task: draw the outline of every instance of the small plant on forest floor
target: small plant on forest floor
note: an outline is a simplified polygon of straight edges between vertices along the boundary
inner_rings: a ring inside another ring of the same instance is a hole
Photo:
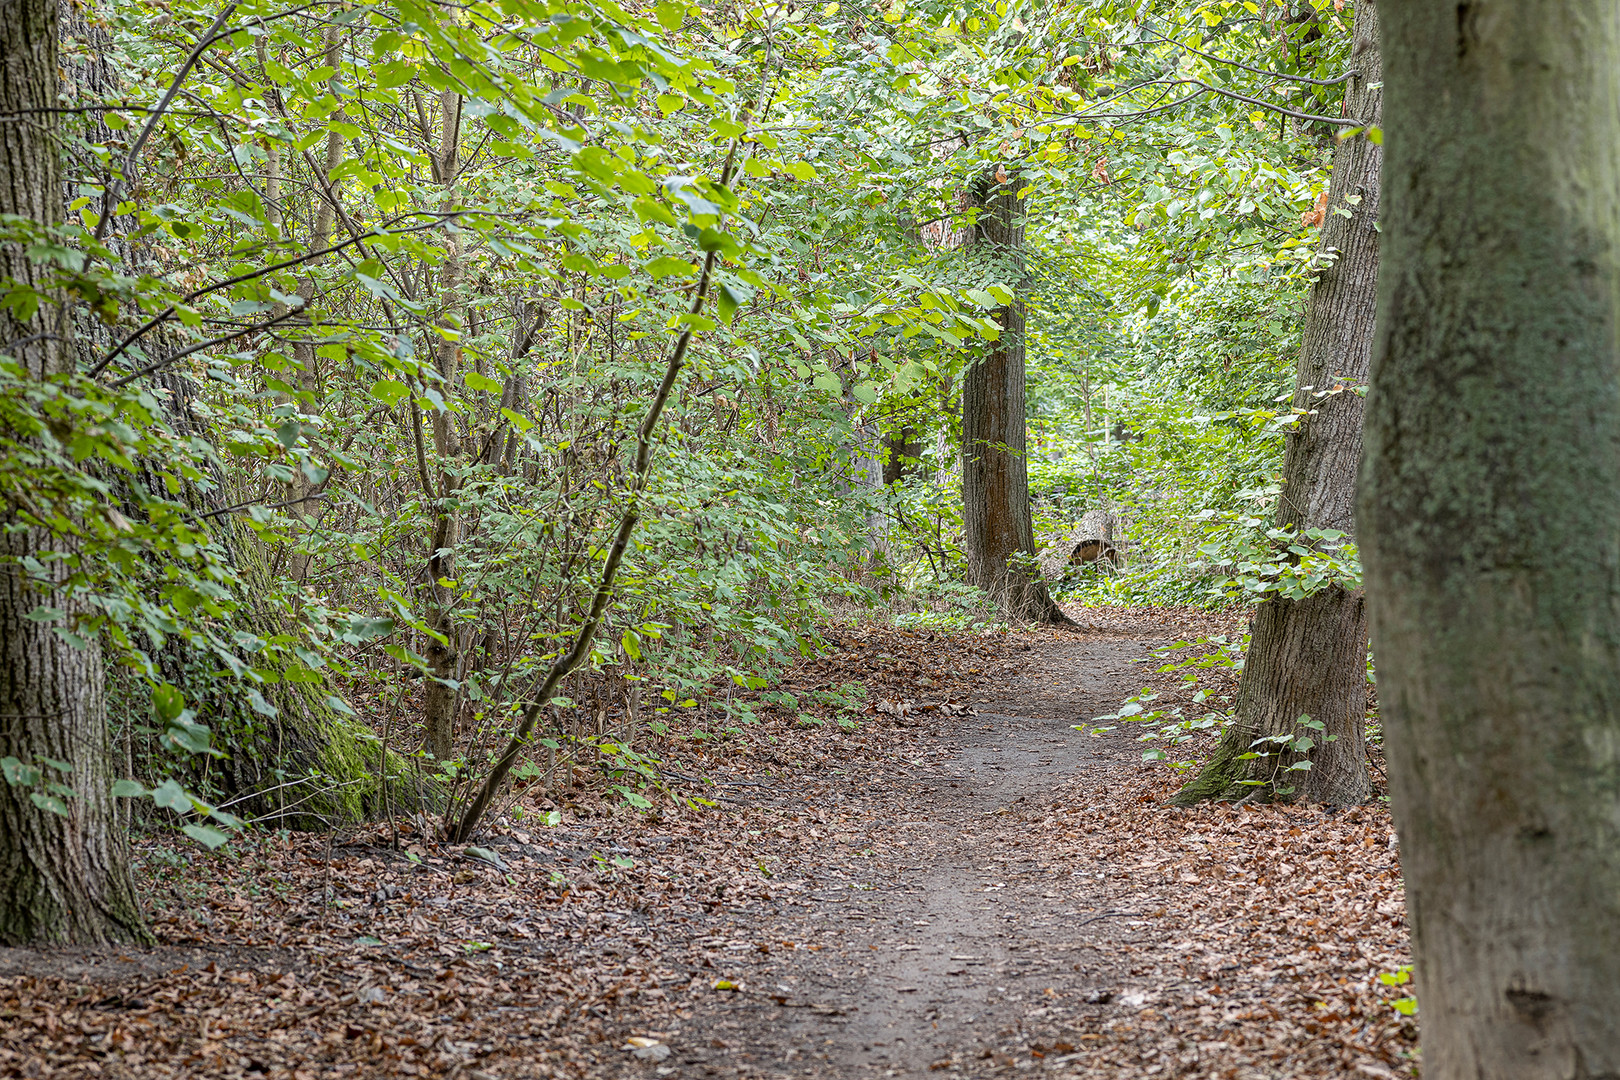
[[[1337,735],[1325,733],[1325,723],[1303,714],[1295,721],[1295,732],[1262,736],[1252,741],[1250,750],[1237,757],[1239,761],[1256,760],[1265,757],[1275,757],[1274,767],[1270,776],[1263,780],[1237,780],[1236,784],[1260,789],[1269,787],[1274,795],[1284,796],[1293,794],[1296,789],[1293,785],[1281,786],[1279,781],[1287,778],[1289,774],[1306,772],[1313,766],[1309,759],[1300,759],[1283,766],[1284,754],[1307,755],[1320,741],[1324,743],[1336,741]]]
[[[1412,965],[1403,965],[1394,972],[1379,973],[1378,980],[1386,986],[1405,986],[1411,982]],[[1403,1016],[1414,1016],[1419,1008],[1416,996],[1408,995],[1392,1000],[1388,1004]]]
[[[1143,752],[1143,760],[1161,762],[1176,770],[1196,768],[1197,761],[1174,757],[1171,752],[1202,735],[1221,732],[1234,721],[1228,697],[1216,699],[1211,692],[1202,688],[1194,689],[1189,703],[1197,707],[1213,699],[1228,703],[1225,711],[1211,711],[1189,717],[1180,703],[1156,707],[1150,705],[1161,696],[1158,691],[1146,688],[1126,701],[1117,712],[1096,717],[1088,724],[1072,725],[1083,734],[1100,735],[1116,729],[1116,724],[1098,724],[1103,721],[1153,725],[1137,737],[1139,741],[1161,743]],[[1180,673],[1185,687],[1196,687],[1199,671],[1222,669],[1241,671],[1249,639],[1247,634],[1237,637],[1218,635],[1187,641],[1178,641],[1154,650],[1153,657],[1162,660],[1181,650],[1202,647],[1203,651],[1165,663],[1156,670],[1160,673]]]

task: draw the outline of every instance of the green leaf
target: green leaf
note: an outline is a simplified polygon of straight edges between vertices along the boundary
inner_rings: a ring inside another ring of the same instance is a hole
[[[470,370],[463,373],[463,381],[469,388],[499,395],[504,391],[504,383]]]
[[[165,731],[166,739],[179,748],[193,754],[205,754],[210,753],[211,732],[208,726],[192,722],[184,716],[175,719]]]
[[[56,796],[39,792],[31,792],[29,797],[31,802],[37,807],[41,809],[65,818],[69,816],[68,808],[65,802]]]
[[[673,2],[673,0],[667,0],[655,6],[655,14],[660,25],[668,30],[679,30],[685,22],[686,9],[685,4]],[[662,97],[667,95],[661,95],[659,104],[662,104]]]
[[[213,851],[229,841],[229,836],[224,832],[207,825],[189,824],[182,827],[180,831]]]
[[[346,630],[339,637],[348,644],[359,644],[392,634],[396,627],[395,621],[389,618],[357,615],[350,617]]]
[[[194,799],[171,778],[149,792],[155,805],[161,808],[171,809],[184,813],[191,812],[194,808]]]
[[[678,227],[679,223],[673,212],[657,200],[643,196],[635,199],[632,203],[632,210],[641,222],[656,221],[674,227]]]
[[[477,846],[469,846],[462,850],[464,854],[472,858],[485,862],[502,870],[506,869],[506,864],[498,853],[489,848]]]
[[[653,804],[643,796],[621,785],[616,785],[616,788],[626,802],[639,809],[650,809]]]
[[[374,382],[369,391],[369,396],[378,401],[391,407],[409,395],[411,390],[402,382],[390,379],[384,379]]]
[[[0,760],[0,769],[9,785],[30,787],[41,782],[43,775],[40,770],[33,766],[25,764],[15,757],[7,757]]]
[[[185,698],[179,689],[170,684],[164,683],[152,689],[152,700],[154,712],[159,720],[165,723],[170,723],[180,716],[185,707]]]
[[[140,797],[148,794],[148,789],[138,782],[130,779],[121,778],[115,781],[110,792],[116,798]]]
[[[689,261],[668,256],[662,256],[648,262],[644,268],[656,281],[678,274],[689,275],[696,273],[697,267]]]
[[[717,313],[722,323],[730,325],[741,300],[728,283],[720,283],[717,292]]]

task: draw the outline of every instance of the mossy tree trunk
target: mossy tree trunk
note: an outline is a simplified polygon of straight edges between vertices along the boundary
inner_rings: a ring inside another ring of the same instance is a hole
[[[48,624],[28,617],[46,599],[27,585],[17,563],[52,549],[62,541],[36,529],[6,530],[0,543],[0,754],[9,775],[0,780],[0,943],[111,943],[147,940],[129,868],[126,838],[111,794],[112,764],[106,721],[103,660],[93,641],[75,649]],[[14,122],[0,123],[0,212],[50,225],[59,219],[61,187],[54,115],[58,102],[58,12],[55,0],[5,0],[0,5],[0,111]],[[58,336],[64,324],[48,304],[26,323],[0,314],[0,352],[19,362],[33,379],[44,379],[72,362],[72,350]],[[0,279],[43,287],[34,267],[17,247],[0,246]],[[71,796],[49,789],[48,781],[73,790]],[[13,520],[13,508],[4,508],[5,525]]]
[[[994,313],[1002,334],[963,373],[962,416],[964,534],[970,583],[988,591],[1011,621],[1027,623],[1069,623],[1051,597],[1036,562],[1026,463],[1025,317],[1024,200],[1018,196],[1023,180],[999,167],[979,180],[972,196],[980,211],[968,245],[988,255],[1003,287],[1014,290],[1014,300]]]
[[[1232,725],[1226,729],[1210,762],[1173,799],[1180,806],[1205,800],[1285,797],[1341,805],[1363,802],[1371,792],[1365,757],[1367,622],[1363,594],[1334,585],[1301,600],[1271,597],[1256,610]],[[1298,529],[1333,529],[1353,536],[1355,477],[1362,446],[1363,399],[1353,389],[1367,380],[1374,333],[1379,249],[1381,147],[1361,134],[1342,141],[1335,153],[1321,246],[1336,257],[1312,286],[1293,406],[1308,412],[1288,435],[1278,525]],[[1357,74],[1348,84],[1344,111],[1348,122],[1379,123],[1381,102],[1378,7],[1370,0],[1356,4],[1351,63]],[[1267,753],[1245,760],[1258,738],[1309,735],[1315,745],[1306,752]],[[1324,726],[1318,730],[1298,726],[1305,715]],[[1308,772],[1286,771],[1308,761]]]
[[[379,816],[384,810],[383,788],[386,782],[393,809],[415,810],[433,802],[432,788],[415,764],[392,750],[385,755],[378,732],[332,703],[341,699],[326,669],[283,671],[279,679],[257,687],[275,715],[260,715],[248,702],[240,679],[219,671],[217,661],[175,638],[155,659],[163,676],[182,690],[228,756],[203,764],[221,794],[231,797],[233,811],[298,828],[326,828]],[[249,530],[238,528],[226,538],[233,565],[244,587],[238,619],[253,635],[266,638],[287,632],[283,613],[254,599],[272,592],[272,574],[267,550]]]
[[[1620,1076],[1620,301],[1620,6],[1609,0],[1382,0],[1388,100],[1385,247],[1359,514],[1395,818],[1416,960],[1425,1080],[1538,1080]]]

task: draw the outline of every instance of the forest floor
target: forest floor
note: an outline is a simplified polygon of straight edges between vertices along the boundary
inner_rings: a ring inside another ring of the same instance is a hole
[[[0,950],[0,1076],[221,1077],[672,1078],[882,1078],[900,1076],[1379,1078],[1416,1075],[1416,1026],[1389,1003],[1410,990],[1379,979],[1409,962],[1395,841],[1380,803],[1347,810],[1257,806],[1166,809],[1178,775],[1142,761],[1134,730],[1089,737],[1073,729],[1151,682],[1169,699],[1193,688],[1138,661],[1155,645],[1238,629],[1233,617],[1163,609],[1075,611],[1081,631],[937,634],[875,629],[838,631],[831,651],[788,672],[781,684],[800,692],[861,680],[873,706],[854,728],[806,725],[792,709],[728,739],[671,738],[654,747],[672,781],[718,805],[696,810],[673,799],[638,814],[586,787],[562,802],[556,827],[503,818],[481,842],[503,865],[433,844],[408,827],[399,851],[379,825],[323,836],[263,832],[212,854],[153,840],[139,842],[140,874],[160,944],[147,950]],[[1230,672],[1203,671],[1203,689],[1230,694]]]

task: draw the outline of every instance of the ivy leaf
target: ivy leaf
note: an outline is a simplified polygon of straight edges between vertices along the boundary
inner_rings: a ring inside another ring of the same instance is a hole
[[[185,700],[181,691],[172,685],[166,683],[152,689],[152,700],[154,712],[159,720],[166,724],[174,722],[185,708]]]
[[[38,792],[30,792],[30,800],[36,807],[65,818],[69,815],[68,807],[62,799],[54,795]]]

